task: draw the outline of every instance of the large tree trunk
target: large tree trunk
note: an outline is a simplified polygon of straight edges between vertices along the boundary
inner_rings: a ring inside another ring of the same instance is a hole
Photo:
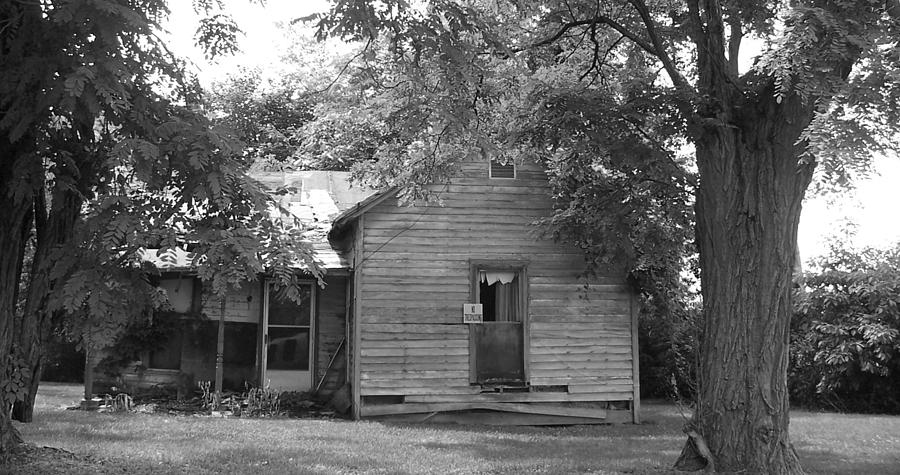
[[[789,409],[787,378],[789,327],[792,310],[792,275],[796,253],[796,239],[803,196],[812,176],[812,166],[798,163],[803,146],[796,141],[812,116],[811,107],[794,98],[776,104],[772,94],[761,94],[760,102],[740,108],[741,114],[727,125],[708,127],[699,135],[696,144],[700,181],[696,204],[696,235],[700,256],[704,328],[701,342],[697,408],[690,426],[689,438],[677,466],[684,469],[703,468],[731,472],[792,474],[804,473],[788,437]]]
[[[2,366],[0,373],[0,387],[6,387],[6,383],[13,369],[11,365],[15,331],[14,325],[22,260],[28,229],[30,225],[31,196],[26,181],[27,176],[17,175],[12,171],[23,171],[28,168],[24,162],[29,159],[23,156],[16,148],[2,137],[0,141],[0,195],[0,261],[0,359]],[[15,446],[21,442],[21,438],[11,421],[9,407],[5,399],[0,399],[0,459],[5,458]],[[6,392],[0,392],[0,398],[5,398]]]
[[[57,283],[51,280],[50,276],[54,266],[53,253],[66,244],[71,244],[75,223],[80,213],[83,200],[78,193],[68,190],[57,190],[53,195],[51,207],[48,212],[42,188],[35,197],[35,218],[36,244],[31,270],[29,274],[28,293],[21,323],[17,327],[16,337],[22,353],[29,365],[31,371],[26,398],[15,403],[13,410],[13,418],[21,422],[31,422],[33,418],[33,408],[43,366],[44,349],[53,327],[52,313],[48,308],[48,300]]]

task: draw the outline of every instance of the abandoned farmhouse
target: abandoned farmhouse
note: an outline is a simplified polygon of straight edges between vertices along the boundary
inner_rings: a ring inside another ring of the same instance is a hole
[[[214,380],[217,348],[223,348],[223,386],[239,389],[247,382],[286,391],[315,391],[324,396],[342,392],[353,418],[393,417],[438,420],[452,418],[492,423],[557,424],[639,420],[637,302],[621,268],[586,277],[583,252],[570,245],[540,238],[533,223],[553,212],[548,180],[539,165],[471,161],[460,164],[459,172],[447,182],[428,186],[436,199],[413,205],[398,203],[397,188],[379,192],[349,186],[349,173],[316,171],[262,173],[254,176],[267,187],[291,186],[297,191],[282,198],[282,204],[311,228],[310,241],[325,272],[322,286],[310,275],[300,303],[280,298],[263,275],[229,294],[224,302],[205,293],[187,264],[156,262],[163,272],[159,286],[167,291],[174,312],[200,314],[210,323],[205,330],[179,332],[163,348],[142,356],[141,371],[129,371],[123,376],[130,386],[145,386]],[[224,312],[224,332],[216,327]]]

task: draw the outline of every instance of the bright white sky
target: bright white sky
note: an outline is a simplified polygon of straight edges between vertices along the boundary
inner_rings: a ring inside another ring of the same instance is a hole
[[[328,0],[265,0],[265,6],[249,0],[226,0],[226,7],[238,26],[245,33],[238,39],[242,52],[232,57],[221,58],[214,64],[206,63],[201,49],[196,46],[194,39],[199,17],[193,11],[192,2],[181,0],[168,2],[171,12],[169,23],[164,26],[168,31],[172,49],[177,55],[188,58],[196,64],[202,85],[208,86],[241,66],[250,67],[276,64],[280,53],[291,43],[279,26],[288,24],[291,20],[319,12],[327,11]]]
[[[840,233],[844,222],[849,221],[857,224],[857,234],[854,242],[857,246],[890,247],[900,242],[900,222],[898,210],[900,206],[900,158],[895,156],[877,158],[874,163],[875,171],[880,174],[858,183],[856,191],[846,193],[839,202],[830,205],[823,199],[807,199],[801,217],[799,242],[801,255],[805,260],[824,251],[823,243],[826,237]]]
[[[171,47],[176,54],[189,58],[197,65],[202,83],[207,86],[241,66],[249,67],[275,65],[280,54],[291,41],[278,26],[299,17],[327,10],[328,0],[266,0],[264,7],[247,0],[227,0],[227,7],[245,34],[240,43],[243,52],[234,57],[221,59],[217,64],[209,64],[203,58],[202,52],[194,46],[193,36],[197,25],[197,18],[189,1],[170,1],[172,13],[170,23],[165,27],[170,31]],[[808,199],[801,218],[799,242],[801,254],[805,261],[825,251],[824,244],[826,238],[839,232],[847,220],[857,223],[856,246],[888,247],[900,241],[900,221],[895,213],[900,205],[900,157],[877,158],[875,168],[879,174],[858,184],[856,192],[849,192],[836,203],[830,205],[823,199]]]

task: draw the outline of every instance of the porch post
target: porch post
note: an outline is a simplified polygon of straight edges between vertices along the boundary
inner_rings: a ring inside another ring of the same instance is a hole
[[[221,399],[223,372],[224,348],[224,334],[225,322],[226,298],[223,294],[221,298],[220,315],[218,327],[217,342],[216,367],[215,383],[216,405],[218,405]]]
[[[84,346],[85,352],[84,388],[84,396],[82,405],[88,404],[89,405],[92,400],[93,383],[94,375],[92,361],[93,355],[92,329],[90,325],[85,334],[85,342]]]

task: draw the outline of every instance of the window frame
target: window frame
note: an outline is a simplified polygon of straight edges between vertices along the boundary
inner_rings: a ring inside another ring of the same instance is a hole
[[[158,373],[181,373],[181,365],[183,360],[184,348],[183,333],[178,332],[172,336],[178,336],[178,368],[165,368],[153,366],[153,355],[160,350],[150,350],[141,352],[140,357],[142,366],[147,370]],[[179,322],[185,318],[183,317],[179,318]]]
[[[502,271],[511,271],[516,272],[519,283],[519,301],[516,306],[522,327],[523,340],[522,344],[523,356],[523,383],[527,386],[530,380],[529,360],[530,346],[530,327],[528,306],[529,298],[528,260],[501,259],[469,259],[469,279],[470,283],[469,302],[474,303],[479,303],[480,297],[480,289],[479,272],[483,270]],[[489,325],[496,322],[482,322],[484,323],[467,324],[469,328],[469,381],[471,385],[478,385],[477,372],[477,349],[475,342],[474,325]]]
[[[488,175],[489,179],[502,180],[515,180],[518,176],[518,168],[513,160],[509,160],[506,164],[503,164],[498,160],[492,158],[488,160]],[[503,166],[512,166],[513,176],[511,177],[504,177],[494,176],[493,171],[493,167],[494,163]]]
[[[202,292],[203,286],[202,282],[196,275],[177,272],[164,272],[155,280],[154,285],[161,288],[162,281],[167,280],[186,280],[191,282],[191,298],[190,307],[187,312],[177,312],[173,311],[172,313],[178,316],[179,323],[186,321],[191,314],[199,315],[202,308]],[[147,351],[140,352],[140,361],[142,366],[147,370],[159,373],[180,373],[184,352],[184,348],[183,335],[179,334],[183,338],[180,338],[179,359],[179,367],[174,369],[172,368],[160,368],[152,366],[152,355],[159,350]],[[149,318],[157,318],[155,314]]]

